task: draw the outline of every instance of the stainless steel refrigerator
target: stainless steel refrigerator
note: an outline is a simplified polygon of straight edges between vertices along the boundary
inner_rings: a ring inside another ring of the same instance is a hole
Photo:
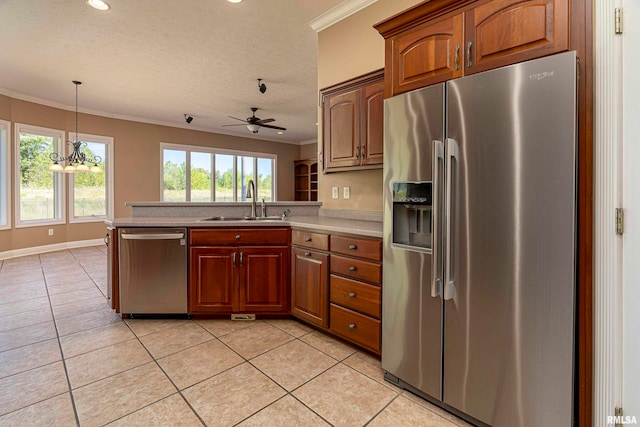
[[[457,79],[386,99],[384,107],[384,255],[382,297],[382,364],[386,379],[417,393],[475,423],[496,426],[568,426],[573,423],[576,223],[576,52],[568,52]]]

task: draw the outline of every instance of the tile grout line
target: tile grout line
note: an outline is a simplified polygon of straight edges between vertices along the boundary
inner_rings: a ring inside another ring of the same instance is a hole
[[[156,365],[175,388],[177,393],[183,400],[195,415],[202,424],[202,425],[207,426],[207,425],[198,413],[192,406],[191,404],[182,393],[182,390],[175,384],[173,380],[162,367],[150,351],[144,344],[133,330],[128,323],[126,323],[123,318],[123,321],[126,325],[131,331],[139,342],[141,346],[145,349]],[[173,394],[170,395],[158,400],[147,405],[123,416],[117,419],[121,419],[125,417],[135,413],[156,403],[161,401],[173,395]],[[217,339],[215,336],[205,329],[205,331],[211,335],[213,339]],[[189,321],[194,322],[190,318]],[[203,329],[200,325],[198,325]],[[208,340],[207,342],[212,340]],[[196,346],[192,346],[191,348]]]
[[[39,254],[38,258],[40,262],[40,267],[42,271],[45,283],[46,290],[52,317],[53,317],[53,321],[61,357],[66,379],[67,381],[68,390],[73,410],[76,423],[78,427],[80,426],[80,422],[72,387],[70,381],[69,375],[65,358],[61,342],[57,324],[53,315],[53,304],[52,306],[47,284],[47,280],[42,265],[42,260]]]

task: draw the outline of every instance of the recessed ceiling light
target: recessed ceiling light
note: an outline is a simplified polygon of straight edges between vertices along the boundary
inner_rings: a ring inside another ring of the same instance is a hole
[[[285,132],[282,131],[278,131],[277,134],[281,135]]]
[[[239,3],[243,0],[227,0],[231,3]]]
[[[94,8],[103,11],[109,10],[110,9],[110,5],[104,1],[102,0],[86,0],[86,3],[93,7]]]

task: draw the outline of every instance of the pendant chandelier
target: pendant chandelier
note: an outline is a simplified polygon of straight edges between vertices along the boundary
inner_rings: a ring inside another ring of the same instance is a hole
[[[66,157],[54,152],[49,156],[53,163],[48,170],[52,172],[63,172],[68,173],[85,172],[102,173],[103,171],[98,165],[103,159],[99,156],[90,156],[82,152],[81,149],[83,146],[87,147],[87,143],[78,140],[78,87],[82,82],[73,80],[73,82],[76,87],[76,99],[75,118],[75,140],[67,143],[73,146],[73,152]],[[67,162],[65,167],[60,163]],[[88,165],[93,164],[93,166]]]

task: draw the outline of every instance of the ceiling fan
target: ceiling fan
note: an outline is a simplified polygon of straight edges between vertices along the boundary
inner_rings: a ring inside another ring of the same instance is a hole
[[[258,133],[258,130],[262,127],[284,131],[286,130],[286,128],[272,125],[265,124],[276,120],[272,118],[265,119],[261,119],[255,116],[255,112],[259,109],[256,107],[251,107],[252,115],[246,119],[242,119],[231,116],[227,116],[231,118],[245,123],[239,124],[223,125],[223,127],[234,126],[246,126],[250,131],[254,133]]]

